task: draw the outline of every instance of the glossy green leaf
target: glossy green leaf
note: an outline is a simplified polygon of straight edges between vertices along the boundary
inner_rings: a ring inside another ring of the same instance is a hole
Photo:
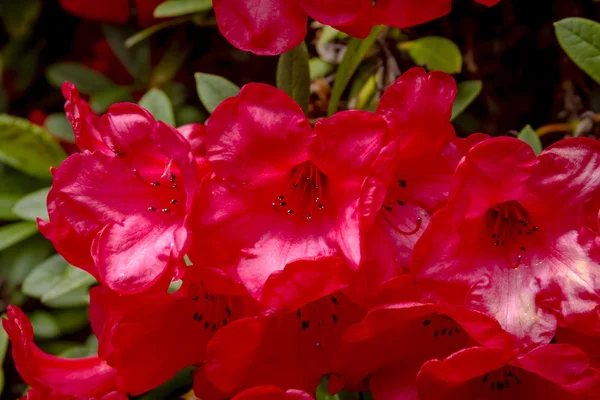
[[[309,60],[310,79],[313,80],[323,77],[327,75],[333,71],[333,65],[317,57],[314,57]]]
[[[29,315],[29,318],[33,326],[34,332],[35,337],[45,339],[54,338],[60,336],[60,328],[56,320],[52,314],[46,311],[40,311],[36,311]]]
[[[44,302],[46,306],[54,308],[69,308],[79,306],[83,306],[88,305],[90,300],[89,295],[90,288],[87,286],[83,286],[71,291],[64,295]]]
[[[155,18],[168,17],[176,17],[206,11],[212,9],[212,0],[170,0],[161,4],[155,9],[154,14]]]
[[[462,66],[462,55],[457,45],[450,40],[442,37],[428,36],[414,41],[406,42],[402,42],[397,46],[402,50],[406,50],[416,64],[425,67],[429,70],[440,70],[449,74],[453,74],[461,72]]]
[[[198,95],[202,103],[209,113],[212,113],[221,102],[227,98],[235,96],[239,93],[240,89],[237,85],[222,77],[216,75],[201,73],[196,73],[195,76]]]
[[[80,288],[88,288],[96,282],[95,278],[85,271],[71,266],[69,265],[63,275],[63,278],[46,293],[41,297],[41,301],[46,304],[64,296]]]
[[[537,156],[542,150],[542,144],[540,139],[537,135],[534,129],[530,125],[526,125],[521,131],[518,135],[517,138],[527,143],[531,146]]]
[[[47,196],[50,188],[44,188],[29,194],[21,199],[19,201],[13,208],[13,212],[24,220],[36,221],[38,217],[48,220],[49,218],[46,203]]]
[[[49,169],[51,166],[58,167],[62,161],[66,158],[66,154],[58,144],[54,141],[46,130],[22,118],[2,114],[0,117],[0,160],[16,169],[36,177],[49,179],[51,176]]]
[[[66,142],[73,143],[75,142],[74,133],[72,127],[64,112],[51,114],[47,117],[44,123],[45,128],[53,135],[58,138]]]
[[[600,83],[600,24],[594,21],[582,18],[573,17],[564,19],[554,23],[556,35],[559,43],[571,60],[598,83]]]
[[[126,46],[125,42],[129,37],[135,33],[134,28],[117,25],[103,25],[103,29],[104,35],[110,47],[119,60],[127,70],[129,74],[142,83],[146,83],[149,79],[151,68],[151,55],[150,44],[147,42],[140,42],[130,46]]]
[[[172,103],[168,96],[160,89],[153,88],[146,93],[139,101],[139,105],[145,108],[158,120],[163,121],[172,126],[175,126],[175,118]]]
[[[67,62],[61,62],[49,66],[46,70],[46,77],[49,83],[56,88],[60,89],[65,81],[73,83],[81,93],[90,94],[90,95],[110,89],[116,86],[112,81],[98,72],[79,63]]]
[[[115,103],[122,102],[129,102],[133,101],[132,94],[132,90],[130,87],[122,86],[115,86],[115,87],[93,94],[90,98],[90,105],[94,112],[101,114],[106,112],[110,106]]]
[[[42,181],[21,173],[7,166],[0,164],[0,221],[15,220],[20,218],[13,212],[13,208],[18,201],[24,196],[33,191],[39,188],[47,185],[47,182]]]
[[[37,20],[40,14],[42,7],[42,0],[0,0],[0,17],[1,15],[6,30],[11,37],[23,37],[31,34],[33,25]]]
[[[34,222],[24,221],[26,222],[18,222],[6,225],[0,226],[0,251],[5,249],[33,235],[38,231],[37,224]]]
[[[306,114],[308,111],[308,107],[310,95],[310,76],[308,60],[308,49],[304,41],[299,46],[281,55],[278,62],[276,77],[277,87],[285,92],[293,98],[301,107]]]
[[[348,37],[349,35],[338,30],[332,27],[333,26],[325,25],[321,30],[319,38],[316,46],[321,46],[337,39],[342,39]]]
[[[18,243],[0,252],[0,274],[3,278],[3,284],[0,288],[0,298],[9,300],[11,304],[20,305],[25,298],[20,289],[24,279],[35,266],[42,262],[53,253],[54,249],[51,243],[38,233],[33,236]]]
[[[36,298],[41,298],[42,303],[49,303],[81,288],[87,288],[95,283],[95,279],[89,274],[68,264],[60,254],[55,254],[33,269],[23,282],[22,291],[29,296]]]
[[[452,114],[451,121],[458,117],[478,96],[482,89],[482,82],[478,80],[471,81],[465,81],[458,84],[458,92],[452,108]]]
[[[328,377],[324,376],[321,381],[316,391],[316,400],[341,400],[339,396],[337,395],[330,395],[327,389],[328,381]]]
[[[382,26],[375,26],[372,30],[369,36],[363,40],[352,38],[349,42],[345,53],[336,73],[334,84],[328,109],[328,115],[331,116],[337,111],[339,102],[344,91],[354,73],[362,61],[365,55],[374,43],[383,28]]]

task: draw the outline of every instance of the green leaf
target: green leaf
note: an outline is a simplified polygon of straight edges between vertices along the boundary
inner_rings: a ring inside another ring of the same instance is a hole
[[[46,70],[46,77],[49,83],[56,88],[60,89],[65,81],[73,83],[80,92],[90,95],[110,89],[116,86],[112,81],[96,71],[79,63],[67,62],[61,62],[49,66]]]
[[[133,90],[129,87],[123,86],[117,86],[110,89],[93,94],[90,98],[90,105],[94,112],[101,114],[101,113],[105,113],[112,104],[120,102],[129,102],[133,100],[131,92]]]
[[[72,127],[65,114],[61,112],[52,114],[47,117],[44,123],[45,127],[51,134],[60,139],[66,142],[73,143],[75,142],[74,133]]]
[[[48,312],[39,310],[41,311],[36,311],[29,315],[29,318],[33,326],[34,332],[35,337],[44,339],[55,338],[60,335],[60,328],[56,320],[53,315]]]
[[[299,46],[281,55],[278,62],[276,77],[277,87],[285,92],[293,98],[301,107],[306,115],[308,111],[309,100],[310,94],[310,85],[311,81],[310,76],[308,60],[308,49],[304,41]]]
[[[197,13],[209,10],[213,8],[212,4],[212,0],[169,0],[159,5],[154,12],[154,17],[158,18],[167,17],[176,17],[189,14]]]
[[[46,306],[54,308],[69,308],[79,306],[84,306],[89,304],[89,294],[90,288],[86,286],[76,289],[62,296],[43,302]]]
[[[450,40],[442,37],[429,36],[413,41],[405,42],[401,42],[398,46],[400,50],[407,50],[409,55],[417,65],[424,66],[430,70],[440,70],[447,73],[452,74],[461,72],[462,66],[462,55],[457,45]]]
[[[57,167],[66,158],[66,154],[58,144],[54,141],[46,130],[24,119],[4,114],[0,114],[0,160],[13,167],[32,176],[47,179],[51,177],[49,170],[51,166]]]
[[[80,330],[88,325],[89,321],[88,311],[86,307],[81,307],[79,308],[73,308],[62,310],[57,310],[53,311],[56,322],[59,327],[61,334],[71,334],[76,332]]]
[[[145,83],[149,80],[151,68],[151,55],[150,44],[147,42],[141,42],[131,46],[126,46],[125,43],[128,38],[135,33],[134,28],[114,25],[103,25],[103,29],[104,35],[110,47],[119,60],[131,75],[139,81]]]
[[[330,395],[327,389],[328,384],[328,380],[327,376],[324,376],[321,381],[316,391],[316,400],[340,400],[340,397],[337,395]]]
[[[452,114],[451,121],[458,117],[478,96],[482,89],[482,82],[478,80],[474,80],[470,81],[465,81],[458,84],[458,92],[452,108]]]
[[[146,93],[139,101],[139,105],[145,108],[158,120],[163,121],[172,126],[175,126],[175,118],[172,104],[168,96],[164,92],[159,89],[153,88]]]
[[[349,42],[342,60],[336,73],[334,84],[328,109],[328,115],[331,116],[337,111],[339,102],[344,91],[354,73],[362,61],[365,55],[374,43],[384,26],[375,26],[372,30],[369,36],[363,40],[352,38]]]
[[[326,24],[321,30],[319,38],[316,46],[321,46],[332,41],[336,39],[342,39],[348,37],[349,35],[338,30]]]
[[[600,83],[600,24],[594,21],[582,18],[573,17],[564,19],[554,23],[556,35],[559,43],[571,60],[598,83]]]
[[[202,103],[209,113],[212,113],[221,102],[227,98],[235,96],[239,93],[240,89],[237,85],[222,77],[216,75],[201,73],[196,73],[195,76],[198,95]]]
[[[36,233],[38,229],[36,223],[27,221],[25,222],[19,222],[1,226],[0,229],[0,251],[5,249],[31,236]]]
[[[21,0],[17,1],[13,0],[0,0],[0,14],[4,23],[5,28],[9,35],[13,37],[21,37],[28,36],[33,31],[32,26],[37,20],[40,14],[42,7],[42,0]]]
[[[41,298],[42,303],[46,304],[71,293],[78,289],[83,288],[87,289],[96,282],[95,278],[85,271],[82,270],[69,265],[66,269],[62,279],[57,284],[53,286],[51,290],[44,294]]]
[[[333,65],[317,57],[314,57],[309,60],[310,79],[313,80],[323,77],[330,73],[333,69]]]
[[[537,156],[541,152],[543,147],[540,139],[537,135],[534,129],[530,125],[526,125],[521,131],[518,135],[517,138],[527,143],[531,146]]]
[[[82,288],[86,290],[95,283],[95,279],[91,275],[84,271],[69,265],[60,254],[55,254],[33,269],[23,282],[22,291],[29,296],[36,298],[41,298],[41,301],[46,304],[65,296]]]
[[[0,365],[1,367],[4,363],[4,360],[7,352],[9,341],[8,335],[4,329],[0,329]],[[3,370],[0,366],[0,388],[0,393],[2,393],[4,388],[5,380]],[[0,318],[6,317],[3,314]]]
[[[0,290],[2,299],[9,299],[12,304],[21,305],[25,298],[20,289],[22,282],[32,269],[52,254],[54,250],[52,244],[40,234],[36,234],[32,237],[27,239],[0,252],[0,274],[3,278],[3,284]]]
[[[47,185],[48,183],[31,177],[16,171],[0,163],[0,220],[16,220],[20,218],[13,212],[14,205],[24,196],[31,192]]]
[[[38,217],[48,220],[49,218],[46,204],[46,200],[50,188],[44,188],[29,194],[21,199],[13,208],[13,212],[24,220],[36,221]]]

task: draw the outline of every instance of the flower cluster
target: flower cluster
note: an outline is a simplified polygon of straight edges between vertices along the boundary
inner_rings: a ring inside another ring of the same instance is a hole
[[[403,74],[384,94],[375,113],[347,110],[311,125],[300,108],[286,93],[264,84],[247,84],[238,95],[221,102],[207,122],[174,129],[135,104],[116,104],[98,118],[70,83],[64,84],[65,106],[80,150],[53,171],[54,181],[48,197],[49,221],[39,221],[40,230],[69,262],[95,276],[100,285],[91,290],[90,321],[100,344],[97,357],[69,360],[48,355],[33,344],[32,325],[18,308],[11,307],[3,324],[11,339],[17,368],[31,388],[26,399],[122,399],[143,393],[165,382],[186,366],[194,366],[194,393],[200,399],[312,399],[322,376],[329,376],[329,390],[371,391],[375,399],[471,399],[498,398],[600,399],[600,240],[598,222],[600,200],[600,142],[581,138],[562,140],[536,156],[528,144],[514,138],[475,134],[459,140],[449,120],[457,86],[445,73],[412,69]]]
[[[299,45],[307,34],[308,16],[321,23],[332,26],[341,31],[356,37],[363,38],[368,36],[373,26],[378,25],[406,28],[427,22],[445,15],[451,11],[452,0],[427,0],[423,1],[407,0],[271,0],[264,1],[248,0],[213,0],[218,26],[223,35],[237,48],[262,55],[274,55],[283,53]],[[501,0],[475,0],[479,3],[491,7]]]

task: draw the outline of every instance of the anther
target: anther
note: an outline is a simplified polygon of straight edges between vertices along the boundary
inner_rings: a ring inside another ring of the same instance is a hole
[[[283,207],[288,203],[284,202],[280,202],[279,205],[281,207]]]
[[[204,329],[208,329],[210,325],[211,324],[207,321],[206,320],[204,327]]]
[[[332,314],[332,319],[334,323],[337,323],[338,322],[338,318],[336,314]]]
[[[407,187],[407,184],[405,180],[398,180],[398,182],[399,186],[404,188]]]
[[[285,198],[284,197],[283,195],[279,195],[278,198],[279,201],[281,201]]]
[[[447,330],[447,328],[444,328],[441,333],[442,335],[442,336],[446,334]]]
[[[318,204],[318,208],[321,210],[324,209],[324,205],[322,204]]]
[[[315,203],[317,203],[319,202],[319,197],[315,197],[315,201],[314,199]]]
[[[292,209],[288,209],[287,212],[287,214],[291,215],[293,212],[293,210]]]
[[[177,183],[173,183],[172,188],[177,188]]]
[[[434,333],[433,337],[434,339],[438,337],[439,332],[437,329]]]
[[[306,217],[307,220],[310,220],[312,218],[311,215],[312,214],[307,214]]]
[[[423,324],[426,328],[429,324],[430,326],[431,320],[425,320],[423,323]]]
[[[157,209],[156,208],[151,206],[152,207],[148,207],[148,211],[156,211]]]
[[[301,310],[299,309],[298,308],[297,313],[296,315],[298,319],[301,318]]]
[[[403,206],[406,204],[402,201],[400,200],[398,200],[396,201],[398,205]]]
[[[163,208],[161,211],[165,213],[169,213],[171,211],[167,208]]]
[[[153,186],[160,186],[160,183],[156,181],[155,181],[151,183]]]
[[[391,212],[392,210],[393,209],[389,206],[385,206],[386,211]]]
[[[331,296],[331,300],[334,305],[339,305],[339,302],[337,298],[333,296]]]
[[[521,245],[520,250],[523,250],[521,251],[526,252],[526,248],[522,246]]]
[[[308,329],[310,324],[310,320],[305,320],[307,321],[302,321],[301,325],[302,329],[303,330],[304,330]]]
[[[179,202],[175,199],[171,199],[170,202],[171,204],[175,204]]]
[[[299,186],[298,183],[294,183],[292,186],[296,188]]]

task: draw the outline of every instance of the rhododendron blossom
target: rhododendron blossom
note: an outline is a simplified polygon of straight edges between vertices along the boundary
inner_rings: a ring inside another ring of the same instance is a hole
[[[280,54],[292,49],[301,43],[306,35],[309,16],[324,24],[331,25],[340,30],[357,37],[366,38],[374,25],[383,25],[404,28],[420,24],[440,17],[450,12],[452,4],[451,0],[428,0],[424,1],[404,0],[326,0],[270,0],[266,1],[250,0],[213,0],[214,7],[219,28],[228,41],[240,49],[263,55],[273,55]],[[500,0],[475,0],[479,3],[489,6],[495,5]]]
[[[388,133],[386,122],[375,114],[359,111],[344,112],[318,122],[313,129],[297,104],[283,91],[262,84],[250,84],[243,87],[239,95],[220,104],[206,123],[205,143],[207,158],[214,171],[214,178],[198,192],[197,207],[198,215],[191,218],[194,225],[194,242],[190,249],[190,257],[194,264],[221,268],[243,283],[251,295],[262,303],[265,308],[293,309],[347,286],[352,278],[351,270],[360,265],[363,229],[372,223],[374,216],[372,202],[386,186],[387,173],[380,156],[397,146]]]
[[[53,242],[58,250],[70,263],[89,272],[112,289],[121,292],[137,292],[155,283],[165,272],[178,266],[189,243],[186,221],[196,185],[197,166],[189,144],[175,129],[155,120],[147,111],[136,105],[124,103],[112,106],[107,114],[98,119],[72,85],[65,83],[63,92],[68,100],[65,108],[76,135],[76,142],[82,152],[70,156],[54,173],[54,183],[48,196],[49,222],[39,221],[40,231]]]
[[[525,346],[549,342],[555,333],[557,314],[568,321],[595,318],[600,293],[599,261],[597,249],[597,217],[600,206],[600,175],[596,173],[600,164],[600,143],[587,139],[574,139],[561,141],[545,150],[536,158],[530,146],[514,138],[494,138],[476,145],[467,154],[455,172],[448,204],[434,215],[428,228],[415,248],[411,268],[416,277],[418,287],[431,298],[452,303],[463,304],[493,316]]]

